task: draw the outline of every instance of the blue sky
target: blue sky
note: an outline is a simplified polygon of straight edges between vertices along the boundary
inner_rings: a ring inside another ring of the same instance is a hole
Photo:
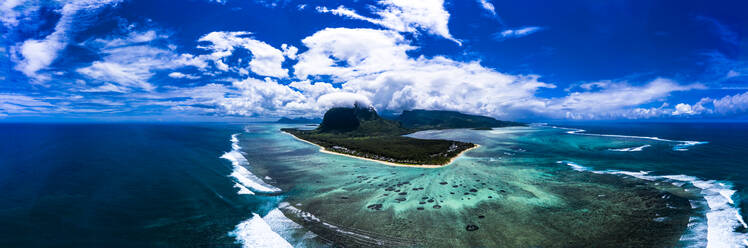
[[[436,0],[306,1],[192,0],[188,1],[126,0],[28,1],[6,0],[0,6],[0,120],[237,120],[274,118],[284,116],[319,117],[328,107],[365,100],[382,112],[396,113],[408,109],[445,109],[515,120],[535,121],[556,120],[745,120],[748,110],[748,41],[744,38],[748,31],[747,2],[739,1],[510,1],[481,0],[449,1]]]

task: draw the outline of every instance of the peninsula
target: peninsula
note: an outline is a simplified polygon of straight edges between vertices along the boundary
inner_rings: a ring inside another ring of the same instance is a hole
[[[303,130],[292,128],[285,128],[281,130],[292,135],[301,140],[320,146],[322,151],[371,160],[395,166],[430,167],[440,167],[448,164],[463,153],[479,146],[472,143],[448,140],[434,139],[420,139],[403,136],[407,134],[419,131],[433,129],[464,128],[487,128],[525,125],[521,123],[498,121],[489,117],[468,115],[450,111],[432,111],[422,110],[406,111],[396,119],[391,120],[380,117],[372,107],[364,107],[356,105],[351,108],[338,107],[328,110],[325,114],[320,125],[315,130]]]

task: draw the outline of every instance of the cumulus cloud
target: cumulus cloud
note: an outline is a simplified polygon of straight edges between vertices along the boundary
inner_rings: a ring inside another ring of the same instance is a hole
[[[540,88],[554,88],[554,85],[540,82],[537,75],[513,75],[501,73],[483,66],[478,62],[461,62],[442,57],[427,58],[423,57],[410,58],[406,52],[415,48],[398,33],[386,30],[337,28],[321,30],[301,42],[310,49],[300,55],[294,68],[298,77],[303,78],[310,76],[331,76],[334,82],[340,83],[343,91],[352,92],[367,97],[376,108],[396,111],[415,108],[430,109],[445,109],[499,116],[506,116],[511,110],[531,108],[535,105],[544,105],[534,94]]]
[[[72,26],[79,12],[89,14],[102,7],[118,3],[122,0],[78,0],[65,3],[59,11],[61,15],[59,20],[56,24],[53,32],[42,39],[30,39],[23,42],[19,45],[14,46],[14,59],[17,63],[15,68],[26,75],[39,81],[44,81],[49,79],[49,75],[40,74],[37,72],[50,66],[57,57],[59,52],[67,46]],[[3,13],[7,13],[7,9],[13,10],[21,4],[14,0],[11,0],[2,4]],[[17,25],[17,16],[3,18],[3,23],[8,23],[12,25]]]
[[[444,0],[422,0],[418,1],[404,0],[382,0],[377,2],[378,6],[373,8],[372,13],[378,17],[367,17],[359,14],[355,11],[341,5],[334,9],[329,9],[325,7],[318,7],[317,11],[323,13],[331,13],[336,15],[369,22],[400,32],[415,33],[420,29],[430,34],[440,36],[444,38],[455,42],[461,45],[460,41],[452,37],[448,28],[448,23],[450,15],[444,8]]]
[[[287,85],[283,85],[269,78],[262,80],[251,78],[233,82],[232,85],[237,90],[235,94],[219,99],[218,104],[226,114],[232,115],[251,116],[279,116],[294,115],[303,112],[309,112],[318,113],[318,108],[314,102],[299,91],[294,90]]]
[[[358,75],[374,73],[406,66],[408,59],[406,51],[414,49],[398,32],[368,29],[328,28],[315,33],[301,41],[309,49],[298,56],[298,63],[294,66],[296,77],[305,78],[310,75],[331,75],[341,78],[350,78]]]
[[[714,107],[714,112],[722,114],[728,114],[745,113],[748,109],[748,92],[743,93],[730,96],[729,95],[719,99],[713,100],[712,103]]]
[[[727,95],[719,99],[703,98],[694,104],[682,103],[677,104],[675,108],[671,113],[674,116],[721,116],[742,115],[748,113],[748,92],[744,92],[744,93],[732,95]]]
[[[328,109],[334,107],[364,107],[364,108],[373,106],[372,105],[371,101],[366,97],[362,95],[348,92],[336,92],[323,95],[318,98],[317,103],[321,108]]]
[[[198,39],[201,42],[209,42],[211,45],[200,47],[212,51],[212,53],[203,57],[214,62],[217,68],[223,71],[228,71],[230,66],[225,63],[225,58],[231,56],[237,47],[249,50],[252,54],[252,58],[248,64],[251,71],[262,76],[270,76],[280,78],[284,78],[288,76],[288,70],[281,67],[286,57],[293,58],[297,50],[295,47],[286,45],[283,51],[277,49],[264,42],[256,40],[250,37],[251,32],[212,32]]]
[[[682,103],[675,105],[675,111],[671,113],[673,114],[671,115],[692,115],[697,114],[696,110],[690,105]]]
[[[679,91],[685,91],[693,89],[703,89],[705,86],[698,84],[682,85],[668,79],[658,78],[644,85],[639,86],[631,85],[626,82],[613,82],[607,81],[591,84],[597,86],[593,90],[572,92],[566,97],[549,100],[546,109],[538,109],[535,111],[544,113],[549,116],[555,116],[559,118],[584,119],[617,118],[623,116],[632,114],[630,109],[640,105],[658,100],[662,100],[672,92]],[[645,111],[645,109],[639,109],[639,114],[647,114],[654,111]],[[594,88],[587,87],[589,90]]]
[[[495,38],[500,40],[512,38],[517,38],[524,37],[542,30],[542,28],[540,27],[534,26],[530,26],[528,27],[524,27],[517,29],[506,29],[496,34],[495,33]]]

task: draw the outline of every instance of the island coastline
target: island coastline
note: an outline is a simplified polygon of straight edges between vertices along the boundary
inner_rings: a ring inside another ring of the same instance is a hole
[[[445,167],[452,164],[456,159],[460,157],[465,153],[469,151],[480,147],[480,144],[473,144],[474,146],[470,148],[464,150],[454,156],[446,163],[442,165],[434,164],[408,164],[391,162],[385,161],[362,157],[352,155],[343,153],[336,152],[328,150],[324,147],[315,143],[302,139],[290,133],[285,131],[280,131],[289,135],[295,139],[319,147],[319,152],[330,154],[344,156],[352,158],[375,162],[386,165],[390,166],[399,167],[422,168],[426,168],[430,169],[439,168]]]

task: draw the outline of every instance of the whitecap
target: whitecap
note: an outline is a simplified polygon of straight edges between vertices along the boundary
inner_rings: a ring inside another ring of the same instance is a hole
[[[582,172],[586,171],[590,171],[590,168],[582,166],[573,162],[569,161],[557,161],[557,163],[565,163],[573,169],[573,170]]]
[[[645,148],[652,146],[650,145],[643,145],[641,146],[625,148],[609,149],[611,151],[628,152],[636,152],[641,151]]]
[[[678,151],[687,151],[689,147],[702,144],[706,144],[709,142],[703,141],[679,141],[683,143],[674,146],[673,149],[673,150]]]
[[[237,183],[235,183],[234,186],[235,188],[239,188],[238,194],[245,194],[254,195],[254,192],[251,191],[241,184]]]
[[[579,171],[585,171],[600,174],[604,174],[625,175],[648,181],[664,181],[680,187],[691,185],[699,190],[708,210],[706,213],[706,223],[698,218],[691,218],[689,225],[690,233],[685,234],[681,239],[683,241],[695,241],[697,247],[704,247],[697,241],[706,234],[706,248],[719,247],[739,247],[744,244],[748,238],[748,234],[744,233],[735,232],[736,228],[741,227],[748,228],[740,213],[739,209],[732,198],[735,192],[730,184],[713,180],[704,180],[693,176],[683,175],[663,175],[665,176],[651,175],[646,171],[635,172],[615,170],[609,170],[601,171],[582,166],[576,163],[569,161],[559,161],[556,163],[565,163],[574,170]],[[692,207],[697,209],[704,205],[703,203],[691,201]]]
[[[277,233],[296,248],[305,247],[313,247],[315,243],[314,239],[318,237],[316,234],[308,230],[301,225],[288,218],[279,208],[282,208],[288,205],[286,202],[279,204],[279,207],[272,210],[262,218],[271,228],[276,233]]]
[[[247,248],[271,247],[273,248],[277,247],[279,248],[286,247],[293,248],[293,246],[277,233],[273,231],[269,225],[257,214],[253,214],[253,217],[238,224],[233,232],[229,232],[230,236],[236,237],[238,243],[242,244],[242,247]]]

